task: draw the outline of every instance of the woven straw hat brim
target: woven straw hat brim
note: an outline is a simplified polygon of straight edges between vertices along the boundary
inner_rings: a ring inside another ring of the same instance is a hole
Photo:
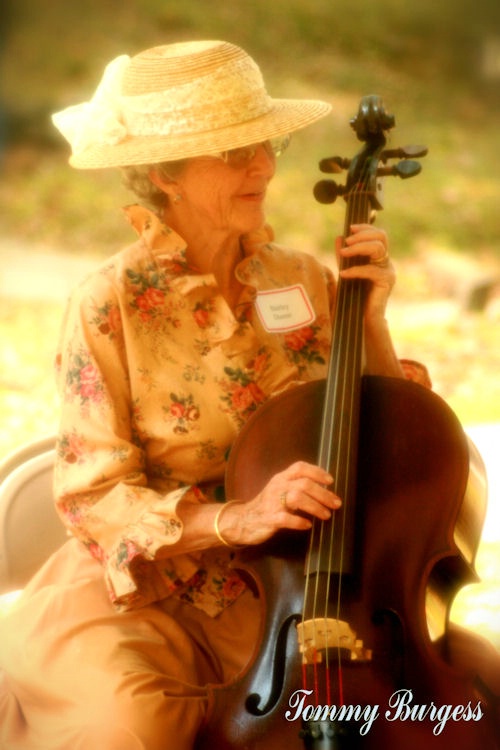
[[[321,119],[331,111],[331,106],[327,102],[316,100],[304,100],[272,99],[272,108],[268,113],[253,120],[232,125],[227,125],[218,130],[188,134],[161,136],[128,136],[122,141],[113,145],[95,144],[71,156],[69,161],[73,167],[83,169],[118,167],[174,161],[213,154],[223,151],[261,142],[295,132]]]

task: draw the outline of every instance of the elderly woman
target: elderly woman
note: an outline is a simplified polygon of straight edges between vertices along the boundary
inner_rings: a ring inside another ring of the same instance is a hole
[[[71,537],[30,583],[16,609],[1,623],[0,745],[9,750],[190,750],[206,711],[206,684],[223,682],[239,672],[250,658],[259,623],[259,603],[230,565],[233,547],[263,543],[280,529],[308,530],[312,518],[327,519],[342,501],[328,489],[333,479],[320,467],[299,461],[274,476],[256,497],[243,504],[224,497],[223,482],[227,452],[247,418],[269,397],[299,382],[324,377],[330,339],[334,278],[312,257],[278,247],[265,221],[265,195],[290,134],[326,116],[331,108],[325,102],[274,99],[267,95],[258,67],[244,51],[225,42],[194,42],[152,48],[134,57],[121,56],[109,65],[92,100],[54,115],[54,122],[72,145],[71,164],[78,168],[122,167],[128,184],[144,202],[125,211],[140,239],[110,259],[80,285],[69,303],[61,340],[58,369],[62,408],[55,477],[56,505]],[[389,337],[384,311],[394,280],[384,232],[367,225],[357,225],[338,252],[368,257],[370,263],[342,273],[371,281],[364,317],[366,369],[371,373],[405,377]],[[262,300],[275,293],[285,296],[291,312],[288,333],[274,327]],[[303,291],[299,302],[291,291],[299,282]]]

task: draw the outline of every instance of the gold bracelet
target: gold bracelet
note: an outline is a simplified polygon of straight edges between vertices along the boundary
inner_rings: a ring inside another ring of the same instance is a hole
[[[227,541],[223,536],[220,531],[219,527],[219,523],[221,516],[223,512],[229,505],[234,504],[240,504],[240,501],[232,500],[233,501],[228,501],[222,504],[215,517],[214,522],[214,530],[216,535],[218,539],[224,546],[233,548],[243,546],[245,545],[232,544]]]

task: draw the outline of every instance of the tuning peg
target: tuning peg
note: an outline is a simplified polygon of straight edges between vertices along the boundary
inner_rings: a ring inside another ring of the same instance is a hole
[[[394,158],[402,159],[413,158],[419,158],[425,156],[428,152],[428,148],[423,145],[408,145],[400,148],[384,150],[381,155],[381,161],[385,162],[389,159]]]
[[[322,159],[319,163],[319,168],[321,172],[328,173],[340,173],[344,169],[348,169],[351,162],[350,159],[337,156]]]
[[[422,168],[421,164],[417,161],[411,160],[403,160],[394,165],[394,170],[396,175],[403,179],[409,178],[415,176],[420,173]]]
[[[377,170],[377,175],[382,177],[389,176],[398,176],[403,179],[406,179],[415,176],[420,173],[422,168],[419,162],[412,160],[403,160],[394,165],[386,167],[382,167]]]
[[[337,185],[333,180],[320,180],[314,187],[313,192],[317,201],[323,204],[330,204],[334,202],[338,196],[345,193],[345,187]]]

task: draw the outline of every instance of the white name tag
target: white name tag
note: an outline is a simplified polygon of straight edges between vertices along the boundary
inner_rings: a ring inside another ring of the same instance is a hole
[[[257,312],[264,328],[269,332],[286,332],[301,328],[313,322],[316,316],[305,289],[300,283],[293,286],[266,291],[258,292],[255,302]]]

